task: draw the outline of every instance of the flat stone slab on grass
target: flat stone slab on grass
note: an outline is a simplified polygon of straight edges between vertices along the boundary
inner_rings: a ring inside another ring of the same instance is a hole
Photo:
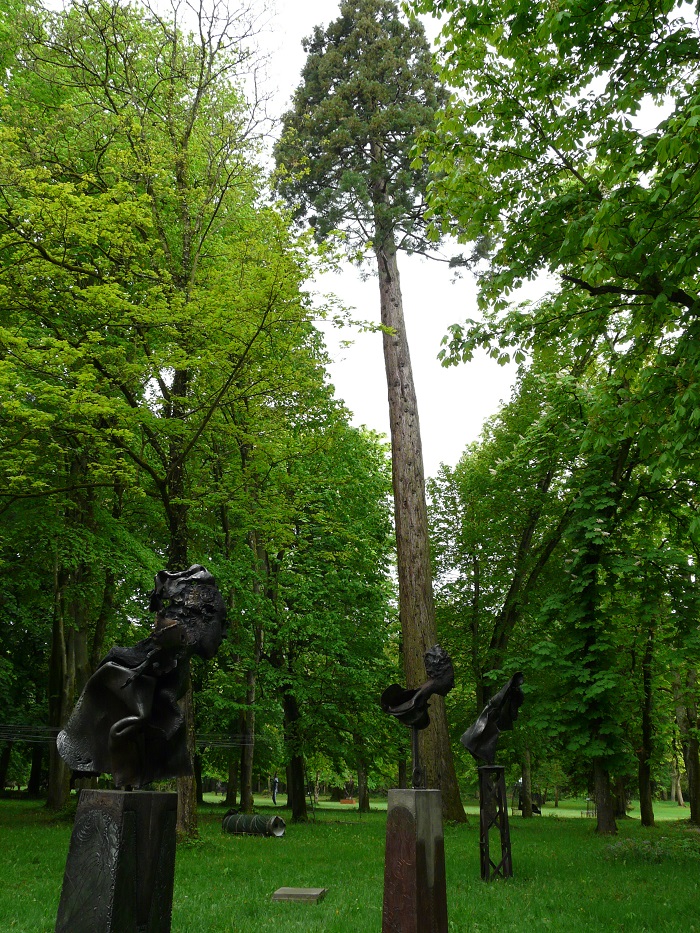
[[[274,892],[272,896],[272,900],[287,900],[316,902],[321,901],[327,892],[328,888],[307,888],[281,887]]]

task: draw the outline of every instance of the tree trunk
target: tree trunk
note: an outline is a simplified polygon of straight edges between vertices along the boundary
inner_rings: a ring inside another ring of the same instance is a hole
[[[614,813],[616,819],[627,819],[627,814],[628,795],[626,779],[623,777],[618,777],[615,783],[614,804]]]
[[[252,814],[254,803],[252,786],[254,759],[255,727],[256,671],[262,655],[262,629],[261,625],[255,625],[255,644],[254,665],[246,671],[246,707],[241,717],[241,728],[243,744],[241,748],[241,811]]]
[[[65,724],[72,708],[75,689],[75,659],[65,635],[64,604],[64,589],[68,576],[55,565],[54,572],[54,605],[51,650],[49,664],[48,706],[50,726],[57,730]],[[70,770],[58,753],[55,740],[50,742],[48,789],[46,807],[52,810],[60,810],[66,805],[70,791]]]
[[[434,612],[423,462],[417,403],[404,318],[396,251],[391,236],[378,232],[377,258],[382,323],[387,330],[382,333],[388,393],[392,454],[392,468],[399,590],[399,609],[403,648],[404,666],[408,688],[416,688],[425,681],[424,653],[438,641]],[[463,822],[466,818],[460,797],[449,738],[443,697],[435,697],[431,702],[430,726],[420,732],[420,753],[427,775],[428,787],[442,789],[443,817],[454,822]]]
[[[685,754],[686,771],[688,779],[688,800],[690,807],[690,822],[697,825],[700,824],[700,753],[697,735],[693,732],[689,737]]]
[[[285,692],[283,699],[285,738],[290,757],[287,773],[288,793],[291,797],[292,818],[293,822],[306,822],[308,818],[306,802],[303,754],[299,732],[300,713],[296,699],[291,693]]]
[[[679,807],[685,807],[685,804],[682,789],[681,779],[681,775],[678,769],[675,774],[675,784],[676,800]]]
[[[688,783],[688,799],[691,810],[690,820],[696,825],[700,820],[700,760],[697,734],[698,714],[696,697],[697,687],[697,676],[695,670],[691,669],[686,673],[685,686],[681,687],[681,678],[677,675],[674,679],[674,690],[676,705],[676,717],[681,739],[681,745]],[[680,786],[680,773],[678,773],[677,790],[679,805],[683,806],[683,798]]]
[[[237,804],[237,799],[239,764],[240,756],[237,750],[233,747],[229,749],[228,758],[228,777],[225,801],[225,805],[230,808],[235,808]]]
[[[193,768],[195,783],[196,802],[199,806],[204,803],[203,796],[202,763],[202,759],[200,753],[197,752],[193,757]]]
[[[642,759],[642,753],[640,753],[640,757],[638,769],[639,794],[640,804],[641,824],[644,826],[655,826],[653,804],[653,799],[651,783],[651,767],[648,759]]]
[[[286,791],[287,800],[286,807],[294,810],[294,785],[293,781],[292,768],[289,762],[285,767]]]
[[[90,656],[90,664],[91,674],[97,668],[104,654],[104,641],[107,625],[113,613],[115,592],[116,592],[116,573],[108,567],[105,571],[105,581],[101,608],[95,626]]]
[[[402,757],[398,763],[398,788],[403,789],[407,788],[407,774],[408,770],[406,757]]]
[[[699,723],[697,699],[698,686],[697,681],[697,673],[695,669],[690,669],[687,674],[685,708],[688,728],[683,745],[684,758],[688,783],[688,800],[690,807],[690,822],[696,825],[700,824],[700,748],[698,738],[698,729]]]
[[[13,741],[7,741],[0,756],[0,794],[3,793],[7,784],[7,778],[11,757],[13,745]]]
[[[178,805],[177,812],[177,834],[179,839],[193,839],[198,837],[197,818],[197,800],[196,783],[194,775],[185,775],[177,778]],[[188,677],[188,688],[180,701],[180,705],[185,719],[187,735],[187,746],[193,759],[195,744],[194,709],[191,678]]]
[[[654,826],[653,800],[651,782],[651,759],[653,747],[652,694],[652,669],[654,638],[654,630],[650,628],[648,635],[642,669],[643,700],[642,705],[642,745],[638,753],[638,777],[641,823],[645,826]]]
[[[359,735],[354,735],[354,742],[357,759],[358,793],[358,811],[362,813],[370,813],[369,789],[367,775],[367,765],[365,756],[362,750],[363,746],[362,740]]]
[[[40,743],[36,743],[32,746],[31,763],[31,767],[27,791],[29,796],[33,798],[37,798],[41,795],[42,772],[42,768],[45,750],[44,744]]]
[[[168,483],[161,488],[161,496],[169,527],[167,570],[177,572],[187,569],[189,565],[189,528],[188,515],[189,505],[186,498],[186,477],[180,449],[180,438],[176,436],[171,442],[169,450]],[[177,839],[194,839],[198,838],[196,781],[193,774],[177,778],[178,805],[177,812]],[[189,372],[185,370],[175,370],[171,393],[172,397],[166,413],[169,418],[177,419],[184,416],[186,399],[189,385]],[[196,738],[192,681],[187,670],[187,689],[180,701],[180,707],[185,717],[187,750],[189,757],[193,763],[196,750]]]
[[[533,814],[532,803],[531,770],[531,756],[528,748],[524,749],[522,761],[522,816],[525,818],[532,818]]]
[[[615,820],[613,798],[611,793],[609,773],[605,762],[597,757],[593,762],[595,795],[597,814],[597,822],[596,831],[601,834],[617,834],[617,828]]]

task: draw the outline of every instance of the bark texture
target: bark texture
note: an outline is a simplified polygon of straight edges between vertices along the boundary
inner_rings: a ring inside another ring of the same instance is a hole
[[[177,810],[177,834],[179,839],[193,839],[198,837],[197,818],[197,801],[196,782],[194,774],[177,778],[178,805]],[[186,721],[187,737],[187,746],[193,759],[195,746],[195,733],[192,685],[190,680],[188,688],[180,703]]]
[[[651,782],[651,759],[653,748],[652,691],[652,669],[654,638],[653,628],[649,630],[642,667],[643,698],[642,705],[642,745],[638,752],[638,777],[641,823],[645,826],[654,826],[653,800]]]
[[[288,800],[291,804],[293,822],[306,822],[308,818],[306,802],[303,755],[299,738],[299,725],[300,713],[296,699],[291,693],[285,693],[283,699],[285,735],[285,744],[291,751],[290,760],[287,769]]]
[[[392,449],[392,473],[396,534],[400,616],[405,674],[408,688],[415,688],[427,679],[423,660],[425,652],[437,642],[437,634],[433,598],[424,474],[418,409],[406,332],[396,252],[390,237],[385,236],[376,250],[379,278],[384,357],[387,381]],[[421,758],[426,770],[428,787],[442,790],[443,815],[446,820],[462,822],[466,819],[456,778],[443,697],[435,697],[431,702],[431,724],[420,734]]]
[[[528,748],[526,748],[523,753],[521,772],[522,774],[522,816],[525,818],[532,818],[533,814],[532,801],[531,764],[531,756]]]
[[[617,834],[617,827],[614,814],[614,800],[611,792],[609,772],[605,763],[601,758],[595,758],[593,764],[595,795],[597,811],[597,822],[596,831],[601,834]]]

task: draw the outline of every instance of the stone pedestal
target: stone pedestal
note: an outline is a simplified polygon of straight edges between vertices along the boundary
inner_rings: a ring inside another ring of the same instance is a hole
[[[489,881],[497,877],[510,878],[513,873],[508,818],[508,810],[503,766],[482,766],[478,767],[480,794],[480,854],[481,874],[482,880]],[[489,833],[492,828],[497,829],[499,836],[500,859],[496,861],[491,856],[489,842]]]
[[[83,790],[80,796],[66,866],[56,925],[56,933],[166,933],[170,932],[175,861],[177,794],[140,791]]]
[[[394,789],[389,791],[388,800],[382,933],[447,933],[448,929],[441,794],[439,790],[415,789]]]

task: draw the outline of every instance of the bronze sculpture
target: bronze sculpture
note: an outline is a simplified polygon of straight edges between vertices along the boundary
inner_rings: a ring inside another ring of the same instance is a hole
[[[413,776],[413,788],[423,787],[425,780],[423,770],[420,765],[418,749],[418,731],[426,728],[430,722],[428,703],[431,696],[436,695],[445,696],[454,687],[454,671],[450,657],[439,645],[435,645],[425,652],[424,660],[428,680],[417,689],[406,689],[397,684],[392,684],[383,692],[380,702],[383,710],[412,728]]]
[[[202,565],[193,565],[188,570],[174,573],[163,570],[156,575],[154,589],[150,595],[149,610],[157,612],[154,628],[147,638],[130,647],[112,647],[86,685],[66,726],[57,739],[57,750],[74,772],[82,776],[111,773],[117,787],[139,788],[153,781],[191,774],[193,768],[187,751],[185,721],[177,701],[186,693],[189,679],[189,659],[194,653],[207,660],[214,656],[222,640],[226,619],[226,606],[212,575]]]
[[[496,748],[500,732],[512,729],[514,721],[517,717],[519,708],[523,701],[522,685],[524,681],[523,672],[517,672],[486,705],[478,718],[462,736],[460,740],[476,760],[480,759],[490,765],[494,765]]]

